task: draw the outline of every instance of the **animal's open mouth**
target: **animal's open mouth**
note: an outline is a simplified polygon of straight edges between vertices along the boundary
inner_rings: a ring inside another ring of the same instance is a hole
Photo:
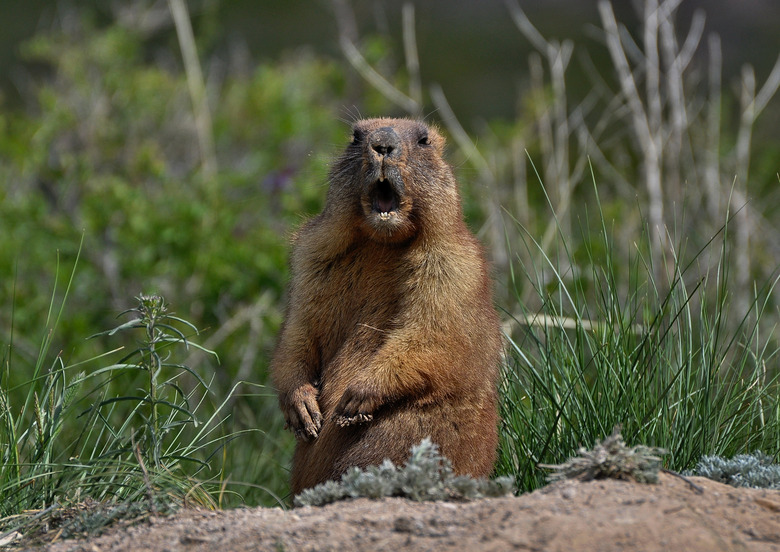
[[[379,179],[375,185],[373,193],[373,200],[372,204],[373,210],[379,214],[381,218],[387,218],[399,208],[399,199],[388,179]]]

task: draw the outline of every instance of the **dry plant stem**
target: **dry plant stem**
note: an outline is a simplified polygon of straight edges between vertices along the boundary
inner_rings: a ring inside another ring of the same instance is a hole
[[[754,116],[758,117],[768,104],[780,88],[780,57],[779,55],[771,72],[761,89],[755,97]]]
[[[430,89],[431,99],[445,126],[461,151],[469,162],[478,171],[480,183],[487,187],[487,193],[478,194],[483,204],[484,212],[489,213],[484,229],[477,233],[480,237],[486,231],[489,237],[489,241],[492,247],[490,252],[493,265],[499,269],[506,267],[509,260],[504,242],[503,227],[501,221],[500,209],[498,205],[499,191],[498,181],[488,162],[468,135],[450,106],[442,89],[438,84],[433,84]]]
[[[665,468],[661,468],[662,472],[673,476],[678,478],[682,480],[687,484],[698,494],[704,494],[704,489],[700,486],[694,483],[687,477],[679,473]]]
[[[513,190],[514,194],[514,211],[519,222],[525,227],[529,227],[530,219],[529,203],[527,185],[527,177],[526,150],[525,143],[520,137],[516,137],[511,144],[511,158],[514,180]]]
[[[740,96],[742,111],[736,149],[737,157],[737,176],[731,196],[730,208],[734,213],[735,239],[736,243],[735,252],[737,256],[735,267],[736,290],[738,290],[736,300],[738,311],[745,312],[748,301],[745,292],[749,280],[750,268],[750,260],[748,255],[749,239],[750,235],[748,214],[745,195],[742,190],[746,190],[749,174],[749,155],[752,137],[752,129],[755,118],[755,97],[756,87],[755,74],[752,67],[745,65],[742,70],[741,91]]]
[[[384,95],[387,99],[408,113],[413,114],[419,111],[419,106],[416,101],[400,91],[371,67],[359,51],[349,39],[342,35],[339,40],[340,47],[346,58],[356,71],[378,91]]]
[[[409,95],[411,99],[415,101],[420,110],[423,104],[419,59],[416,40],[415,25],[415,17],[414,4],[407,2],[403,6],[402,11],[403,33],[403,40],[405,57],[409,81]]]
[[[645,57],[645,82],[646,108],[646,116],[648,128],[648,140],[653,143],[654,149],[657,154],[657,169],[660,174],[662,159],[662,153],[663,149],[661,139],[662,126],[661,79],[661,71],[658,47],[658,32],[660,25],[659,9],[658,0],[645,0],[644,6],[643,41],[643,53]],[[641,105],[641,98],[637,94],[637,100]],[[662,194],[659,197],[662,204]]]
[[[678,46],[673,23],[669,17],[663,18],[660,23],[661,51],[663,55],[666,79],[667,101],[669,111],[670,127],[664,150],[666,154],[667,175],[665,181],[667,193],[673,195],[674,201],[678,202],[682,199],[680,178],[682,171],[680,160],[684,152],[689,158],[691,149],[688,140],[688,121],[684,85],[684,73],[693,51],[697,48],[703,32],[704,18],[702,12],[697,11],[694,16],[689,33],[682,49]]]
[[[749,175],[748,168],[753,126],[757,118],[780,87],[780,58],[779,56],[773,68],[762,88],[756,94],[756,82],[754,70],[751,66],[745,65],[742,71],[741,102],[742,112],[737,142],[737,175],[744,186],[747,182]]]
[[[154,495],[149,476],[148,471],[143,460],[142,455],[140,451],[140,447],[136,444],[134,439],[131,439],[131,445],[133,449],[133,452],[137,460],[142,471],[144,483],[146,490],[149,503],[150,512],[155,516],[157,512],[154,500]]]
[[[612,94],[603,79],[599,78],[598,70],[587,56],[585,60],[589,62],[589,72],[593,81],[594,95],[609,99],[602,115],[591,130],[582,116],[574,118],[572,125],[576,130],[581,152],[587,152],[587,155],[580,155],[580,159],[585,161],[582,170],[590,164],[599,169],[616,188],[616,190],[626,198],[633,198],[636,194],[634,182],[629,182],[625,175],[614,167],[605,154],[601,142],[609,139],[605,135],[611,124],[625,116],[628,111],[621,98]],[[572,181],[578,181],[581,177],[578,166],[572,177]]]
[[[356,20],[347,0],[331,0],[331,4],[333,8],[338,30],[339,36],[345,36],[349,41],[355,43],[358,39],[358,33]]]
[[[541,153],[543,170],[543,181],[548,183],[548,177],[551,177],[553,172],[553,163],[552,159],[554,154],[553,131],[552,132],[553,124],[549,108],[545,105],[537,117],[536,125]],[[545,90],[544,70],[541,55],[535,52],[530,54],[528,60],[531,86],[533,90]],[[558,194],[551,190],[555,196],[556,203],[558,203]]]
[[[753,124],[756,118],[755,107],[756,82],[754,70],[751,66],[745,65],[742,70],[741,87],[741,91],[740,98],[742,111],[736,149],[737,151],[737,174],[738,184],[745,186],[748,180],[749,172],[749,156],[751,144]]]
[[[565,235],[569,234],[570,225],[566,224],[569,209],[572,189],[568,184],[568,161],[566,165],[566,177],[559,173],[562,167],[558,160],[563,157],[568,158],[568,154],[560,155],[557,140],[558,136],[554,129],[560,126],[551,114],[549,109],[539,116],[539,129],[540,141],[545,168],[543,181],[547,183],[559,184],[552,191],[554,195],[552,206],[556,215],[550,219],[545,229],[541,242],[542,251],[548,251],[559,230]],[[539,56],[533,53],[528,60],[535,89],[544,89],[544,70]],[[552,103],[558,102],[556,97]]]
[[[684,74],[701,42],[704,26],[704,16],[700,11],[695,13],[688,33],[682,46],[677,43],[672,17],[681,0],[648,0],[644,3],[642,49],[635,45],[627,31],[618,25],[609,2],[601,0],[599,8],[609,51],[619,77],[621,91],[631,113],[632,131],[642,150],[644,179],[649,201],[648,214],[654,257],[660,260],[669,250],[669,240],[665,230],[665,210],[681,201],[682,187],[687,183],[695,183],[697,174],[704,180],[700,188],[706,197],[707,210],[713,218],[718,216],[723,195],[720,174],[719,160],[721,63],[720,43],[716,36],[710,39],[709,89],[704,140],[706,150],[702,160],[698,161],[692,139],[690,109],[686,104]],[[749,237],[756,226],[752,209],[746,206],[749,157],[753,125],[758,115],[780,86],[780,60],[758,93],[753,69],[747,66],[743,71],[741,100],[742,114],[736,149],[736,183],[729,192],[728,210],[735,214],[732,224],[735,243],[735,277],[740,296],[736,298],[737,310],[746,313],[750,300],[750,281]],[[659,262],[655,271],[658,282],[666,281]],[[696,166],[688,168],[681,165],[682,158],[691,158]],[[639,78],[644,78],[644,97],[639,90]]]
[[[742,70],[741,102],[742,112],[737,140],[737,178],[731,195],[730,208],[735,214],[735,236],[736,244],[735,251],[737,255],[735,272],[736,284],[735,289],[740,290],[740,294],[736,299],[738,312],[746,312],[750,302],[750,268],[749,245],[751,232],[757,224],[753,219],[747,200],[747,190],[753,126],[757,118],[780,87],[780,56],[776,62],[766,81],[757,93],[754,69],[746,65]]]
[[[447,129],[454,140],[457,144],[459,149],[464,152],[468,160],[477,170],[481,179],[486,182],[490,182],[496,180],[488,163],[462,126],[450,106],[442,89],[438,84],[433,84],[430,89],[431,96],[434,106],[441,117]]]
[[[191,24],[186,4],[183,0],[167,0],[174,20],[184,64],[189,91],[192,100],[198,137],[202,158],[202,167],[205,178],[213,177],[217,170],[217,164],[212,132],[212,124],[204,80],[199,61]]]
[[[268,345],[259,338],[263,335],[264,323],[264,314],[270,309],[275,298],[273,293],[266,290],[254,303],[239,307],[234,314],[220,325],[218,330],[213,333],[202,345],[206,348],[212,350],[219,349],[220,345],[233,334],[248,326],[248,338],[245,343],[240,366],[238,371],[230,383],[223,374],[223,383],[229,388],[233,388],[241,382],[249,379],[256,359],[264,346]],[[195,350],[185,362],[195,370],[206,361],[202,355],[197,355]],[[231,394],[227,400],[226,404],[230,409],[237,399],[236,394]],[[219,371],[218,376],[223,373]]]
[[[586,331],[602,333],[609,331],[616,331],[620,329],[616,324],[610,325],[599,321],[582,318],[574,318],[563,316],[553,316],[545,314],[528,314],[516,313],[512,318],[512,322],[532,327],[537,327],[563,329],[575,329],[580,327]],[[639,335],[647,331],[646,327],[640,324],[633,324],[625,329],[633,333]]]
[[[562,229],[568,236],[570,229],[569,218],[569,208],[573,191],[573,187],[569,171],[569,141],[570,133],[568,119],[568,113],[564,75],[570,61],[573,48],[571,41],[565,41],[560,45],[550,43],[548,50],[548,63],[550,70],[553,94],[553,119],[555,127],[554,134],[554,141],[555,147],[553,152],[554,164],[553,182],[557,182],[559,202],[557,211],[560,221],[563,225]]]
[[[693,55],[698,48],[703,34],[705,19],[703,11],[699,10],[694,13],[690,29],[681,48],[677,41],[674,25],[670,14],[662,19],[660,24],[661,48],[664,59],[670,123],[670,128],[664,148],[666,155],[665,161],[667,168],[664,178],[668,195],[671,195],[671,200],[678,204],[684,200],[683,190],[685,170],[681,159],[697,159],[696,147],[692,145],[690,131],[690,121],[686,101],[685,80],[684,76]]]
[[[342,0],[333,0],[334,11],[339,31],[339,42],[342,52],[347,60],[363,79],[390,101],[412,116],[418,114],[421,108],[420,103],[394,86],[371,66],[354,44],[357,37],[357,30],[354,24],[354,20],[347,4]]]
[[[714,219],[719,216],[721,207],[720,164],[720,157],[719,153],[720,145],[721,78],[722,58],[721,45],[719,36],[712,34],[708,38],[709,60],[708,82],[707,129],[705,155],[704,184],[706,192],[709,216]]]
[[[505,3],[518,29],[540,54],[544,56],[549,67],[553,96],[550,109],[545,111],[540,120],[540,133],[544,163],[544,181],[553,186],[554,206],[557,219],[553,218],[547,226],[542,241],[542,249],[547,250],[554,239],[557,229],[568,235],[570,228],[569,215],[574,179],[569,167],[570,152],[569,141],[572,132],[569,124],[565,80],[565,72],[571,59],[573,44],[570,40],[559,43],[546,40],[530,21],[516,0],[506,0]],[[531,54],[530,61],[531,74],[535,89],[544,89],[544,71],[539,55]]]
[[[516,0],[505,0],[505,4],[513,20],[520,31],[531,43],[536,50],[540,52],[544,52],[548,44],[546,40],[532,24]]]
[[[665,248],[665,238],[662,230],[664,223],[663,195],[661,185],[661,152],[659,148],[660,134],[653,134],[656,129],[655,118],[660,116],[660,107],[649,107],[645,110],[621,40],[616,19],[611,4],[605,0],[601,0],[598,5],[606,37],[608,48],[619,79],[622,92],[631,111],[633,130],[643,152],[643,165],[645,185],[648,192],[650,229],[655,258],[660,258]],[[653,23],[657,24],[656,9],[645,11],[650,17],[645,22],[645,44],[654,44],[649,35],[657,31],[657,26],[652,28]],[[648,97],[658,96],[660,90],[652,88],[655,81],[653,75],[652,58],[648,57],[647,62]],[[648,4],[657,5],[655,1],[649,0]],[[657,280],[662,281],[659,273]]]

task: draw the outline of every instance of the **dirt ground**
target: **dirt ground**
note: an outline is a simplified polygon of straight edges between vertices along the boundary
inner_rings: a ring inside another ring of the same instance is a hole
[[[86,540],[59,541],[42,548],[48,552],[157,551],[344,551],[434,551],[475,550],[493,551],[514,550],[547,551],[780,551],[780,491],[737,489],[702,478],[690,478],[703,492],[698,492],[681,479],[663,473],[657,486],[614,480],[582,482],[563,481],[523,496],[458,503],[417,503],[398,498],[375,501],[364,499],[342,502],[323,507],[306,507],[288,511],[277,508],[239,509],[215,512],[185,511],[174,516],[150,518],[134,526],[114,528],[100,536]]]

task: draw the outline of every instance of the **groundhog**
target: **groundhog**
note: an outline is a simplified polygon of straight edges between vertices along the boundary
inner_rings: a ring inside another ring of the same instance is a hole
[[[443,159],[444,139],[434,128],[415,120],[381,118],[355,122],[348,147],[331,167],[325,208],[294,235],[290,265],[292,274],[287,311],[270,371],[287,424],[298,437],[291,474],[292,494],[328,480],[337,480],[350,466],[378,465],[386,458],[401,466],[408,459],[410,448],[426,437],[437,443],[457,474],[487,477],[493,469],[498,442],[497,381],[501,347],[499,319],[492,303],[492,285],[482,248],[463,221],[460,196],[452,170]]]

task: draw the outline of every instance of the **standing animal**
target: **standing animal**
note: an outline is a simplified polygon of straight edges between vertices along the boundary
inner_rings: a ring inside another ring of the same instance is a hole
[[[337,480],[348,468],[380,464],[385,458],[402,465],[408,458],[410,447],[429,437],[451,461],[455,473],[486,477],[492,471],[498,443],[497,380],[502,345],[499,320],[492,302],[492,284],[481,246],[465,225],[456,180],[443,157],[445,141],[435,129],[416,120],[379,118],[355,122],[349,145],[331,167],[325,209],[294,234],[287,312],[270,370],[286,422],[298,438],[290,477],[293,494],[328,480]]]

